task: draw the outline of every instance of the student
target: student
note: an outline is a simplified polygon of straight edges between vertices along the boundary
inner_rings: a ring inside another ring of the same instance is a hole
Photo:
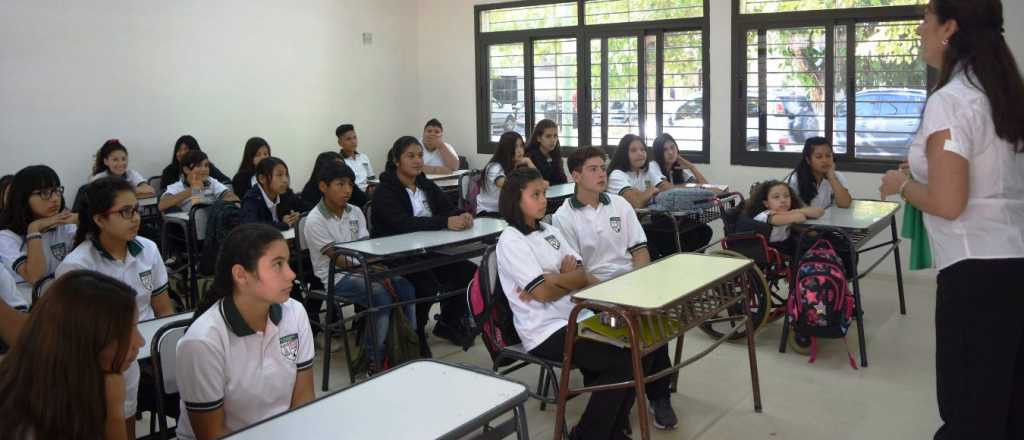
[[[319,189],[319,181],[318,176],[321,170],[329,163],[345,163],[343,156],[337,152],[331,151],[320,153],[317,157],[310,177],[304,186],[301,193],[301,197],[303,204],[303,212],[307,212],[313,209],[319,202],[321,198],[321,193]],[[369,200],[366,193],[355,186],[352,194],[348,203],[358,207],[363,208]]]
[[[544,178],[551,185],[567,183],[568,179],[563,168],[557,125],[549,119],[545,119],[538,122],[530,137],[526,147],[526,154]]]
[[[677,144],[673,137],[668,133],[664,133],[657,137],[653,143],[653,152],[654,160],[657,165],[659,170],[669,183],[673,185],[682,185],[690,183],[701,185],[705,185],[709,183],[695,165],[690,162],[679,153]]]
[[[14,176],[12,175],[5,175],[2,177],[0,177],[0,213],[5,209],[7,203],[6,202],[9,188]]]
[[[287,230],[295,226],[299,219],[302,202],[289,188],[290,179],[287,165],[281,159],[274,157],[268,157],[260,162],[256,170],[257,184],[248,191],[242,201],[242,223],[263,223],[271,225],[282,231]]]
[[[54,170],[44,165],[25,167],[15,175],[8,193],[9,208],[0,213],[0,259],[13,276],[18,285],[18,289],[26,304],[30,302],[34,284],[54,273],[58,265],[73,248],[78,215],[66,210],[61,183]]]
[[[575,194],[564,202],[553,215],[554,227],[565,237],[565,243],[580,255],[584,269],[599,280],[604,281],[649,264],[651,260],[647,247],[647,239],[635,212],[629,202],[620,196],[606,193],[607,181],[604,151],[595,147],[582,147],[569,156],[567,164],[576,185]],[[654,425],[659,429],[672,429],[679,423],[672,407],[669,393],[670,375],[647,385],[646,393],[654,413]],[[655,362],[651,367],[654,372],[671,366],[666,345],[652,355]]]
[[[196,139],[190,135],[182,135],[175,143],[171,163],[164,168],[161,175],[161,185],[160,192],[164,193],[167,187],[179,181],[182,177],[181,167],[180,163],[186,154],[192,151],[202,151]],[[211,164],[210,166],[209,175],[219,182],[225,182],[229,181],[228,177],[215,166]]]
[[[776,180],[772,180],[758,184],[745,207],[745,214],[756,221],[767,223],[773,226],[769,240],[769,244],[778,249],[785,255],[792,257],[795,250],[795,240],[790,233],[790,225],[802,223],[810,219],[818,218],[824,215],[824,209],[817,207],[804,207],[803,203],[792,188],[786,183]]]
[[[235,175],[231,180],[234,193],[238,195],[245,195],[252,187],[256,185],[256,168],[261,161],[266,158],[271,156],[271,149],[267,141],[260,137],[252,137],[246,143],[244,148],[242,160]]]
[[[123,412],[125,388],[124,373],[133,364],[144,341],[136,329],[137,315],[135,292],[128,286],[106,275],[89,271],[73,271],[56,280],[33,310],[12,349],[0,365],[0,438],[19,440],[63,439],[76,440],[118,440],[135,439],[125,422],[134,426],[135,419],[127,420]]]
[[[369,180],[376,180],[376,176],[373,171],[372,165],[368,156],[358,152],[358,139],[353,124],[342,124],[337,127],[335,132],[341,155],[344,159],[345,164],[353,171],[356,177],[355,184],[361,192],[370,192]]]
[[[459,169],[459,159],[455,149],[449,144],[444,141],[444,132],[442,124],[436,119],[431,119],[426,123],[423,133],[423,172],[429,174],[449,174]]]
[[[56,278],[76,270],[90,270],[108,275],[130,286],[135,294],[138,321],[143,321],[173,314],[174,308],[168,294],[168,276],[159,248],[151,241],[138,235],[140,220],[138,201],[130,184],[118,178],[108,177],[93,181],[86,189],[75,240],[75,248],[56,269]],[[124,374],[126,389],[123,414],[127,418],[131,428],[130,433],[134,433],[134,416],[137,410],[140,370],[137,363],[133,363]]]
[[[504,183],[506,175],[516,168],[524,166],[534,168],[532,161],[525,156],[523,137],[515,132],[505,132],[500,138],[496,151],[483,170],[483,177],[480,183],[480,192],[477,199],[477,207],[476,212],[477,216],[484,216],[501,217],[498,213],[498,201],[500,190]]]
[[[195,203],[208,203],[219,198],[229,202],[238,202],[239,198],[218,180],[210,178],[211,166],[206,154],[200,151],[191,151],[180,160],[182,178],[167,187],[165,193],[161,196],[158,207],[161,212],[166,212],[175,208],[181,211],[188,212]]]
[[[844,176],[835,170],[832,147],[825,137],[813,137],[806,140],[803,150],[801,161],[797,167],[791,172],[786,181],[796,192],[804,205],[824,209],[834,205],[840,208],[848,208],[852,202],[852,197],[847,187],[848,183]]]
[[[128,168],[128,151],[117,139],[106,140],[96,154],[90,182],[102,178],[110,176],[121,178],[129,182],[138,196],[143,198],[155,196],[155,191],[141,174]]]
[[[500,213],[510,225],[501,234],[497,247],[498,274],[512,311],[515,328],[525,348],[533,355],[558,362],[563,360],[567,322],[573,306],[569,293],[600,281],[585,270],[578,255],[557,227],[540,222],[546,212],[546,184],[537,170],[521,167],[508,176],[500,197]],[[584,412],[570,434],[570,439],[624,438],[634,394],[632,388],[593,392]],[[572,362],[583,374],[585,386],[629,381],[633,375],[629,351],[607,344],[577,338]],[[660,381],[648,384],[658,388]]]
[[[438,186],[423,175],[423,148],[413,136],[403,136],[396,141],[389,153],[385,172],[381,174],[381,182],[373,195],[372,234],[375,238],[417,231],[454,230],[464,230],[473,226],[474,216],[456,209]],[[476,266],[468,261],[464,261],[405,276],[413,283],[418,298],[435,296],[441,287],[446,292],[466,287],[476,271]],[[467,316],[466,302],[458,298],[451,298],[441,302],[441,315],[433,331],[435,335],[449,340],[454,344],[467,347],[473,344],[462,318]],[[418,303],[416,319],[422,355],[429,357],[430,353],[426,338],[425,328],[432,303]]]
[[[328,286],[331,261],[339,268],[335,280],[336,294],[362,306],[368,306],[365,280],[356,260],[335,254],[333,245],[368,238],[369,234],[365,217],[359,208],[348,204],[356,178],[354,172],[345,164],[328,163],[318,176],[320,190],[323,196],[318,205],[309,214],[305,224],[304,231],[315,273],[324,286]],[[394,276],[383,283],[373,282],[373,306],[388,306],[394,302],[389,290],[393,289],[397,301],[409,301],[417,298],[412,284],[405,278]],[[389,323],[390,309],[375,313],[375,328],[376,340],[372,344],[376,349],[371,351],[371,357],[383,362],[385,354],[385,344]],[[416,328],[415,306],[410,304],[403,307],[412,327]],[[370,332],[366,331],[364,335],[369,343]]]
[[[277,414],[314,400],[313,371],[314,346],[307,314],[301,303],[289,298],[295,275],[288,265],[289,247],[279,231],[264,224],[244,224],[230,232],[218,256],[213,284],[195,314],[195,319],[178,344],[176,369],[181,398],[181,417],[178,422],[177,437],[182,440],[219,438]]]

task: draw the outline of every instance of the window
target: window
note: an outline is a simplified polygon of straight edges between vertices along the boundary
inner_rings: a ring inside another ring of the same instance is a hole
[[[649,144],[661,133],[673,134],[681,151],[692,161],[708,162],[705,77],[707,60],[705,44],[707,6],[705,0],[578,0],[572,3],[540,0],[523,7],[517,2],[476,6],[477,19],[478,133],[481,153],[492,153],[496,141],[504,131],[516,131],[527,137],[535,124],[544,118],[557,122],[561,146],[570,148],[582,145],[615,146],[625,134],[641,135]]]
[[[920,20],[922,9],[923,0],[833,0],[771,1],[737,0],[744,13],[734,14],[734,31],[738,35],[733,66],[741,80],[734,89],[732,163],[759,166],[794,167],[808,137],[821,136],[829,139],[836,151],[838,167],[849,170],[874,171],[891,168],[893,162],[904,160],[911,141],[918,128],[929,84],[929,71],[919,56],[919,40],[915,30]],[[801,12],[836,8],[848,8],[841,11]]]

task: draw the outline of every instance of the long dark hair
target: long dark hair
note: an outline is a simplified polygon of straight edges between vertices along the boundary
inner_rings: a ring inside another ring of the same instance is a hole
[[[969,74],[967,80],[986,94],[989,102],[996,134],[1002,139],[1010,143],[1016,152],[1024,152],[1024,114],[1017,109],[1024,100],[1024,82],[1012,52],[1007,45],[1003,32],[1004,23],[1002,2],[998,0],[932,0],[930,7],[942,23],[955,18],[959,29],[949,39],[943,59],[943,63],[935,89],[939,89],[948,84],[961,65]]]
[[[522,136],[512,130],[503,134],[500,138],[496,150],[487,165],[495,163],[502,167],[503,172],[506,174],[511,173],[514,168],[515,162],[515,151],[518,143],[523,141]],[[482,180],[482,189],[486,190],[489,185],[495,184],[485,177]],[[487,170],[485,165],[484,173],[485,175]]]
[[[173,146],[171,160],[171,164],[174,168],[174,169],[180,173],[181,167],[177,158],[176,153],[180,145],[185,144],[189,149],[189,151],[201,151],[201,147],[195,138],[190,135],[183,135],[177,139]]]
[[[108,168],[104,162],[104,160],[110,156],[114,151],[122,151],[127,155],[128,153],[126,148],[116,139],[106,140],[96,154],[95,161],[91,174],[95,175],[108,170]]]
[[[397,173],[397,163],[401,156],[411,145],[416,145],[422,147],[422,145],[419,140],[412,136],[402,136],[396,140],[391,149],[389,151],[385,171],[391,173]]]
[[[524,190],[530,182],[543,178],[539,172],[533,168],[526,167],[517,169],[509,173],[499,195],[499,212],[504,219],[512,226],[525,235],[527,235],[535,230],[529,226],[527,222],[520,206],[520,201]]]
[[[269,225],[260,223],[247,223],[239,226],[232,230],[222,243],[221,247],[216,260],[213,283],[206,293],[204,298],[195,311],[194,317],[198,318],[219,300],[232,295],[235,289],[234,278],[231,269],[236,265],[240,265],[249,273],[257,273],[259,259],[265,254],[270,244],[284,239],[280,231]]]
[[[80,270],[69,272],[55,281],[35,306],[12,349],[0,365],[0,437],[14,439],[32,438],[47,439],[95,440],[102,437],[106,417],[105,374],[112,371],[118,373],[129,354],[137,309],[134,290],[120,281],[98,272]],[[116,343],[117,348],[112,365],[102,367],[98,361],[101,352],[111,343]]]
[[[631,162],[629,158],[629,149],[631,144],[635,141],[639,141],[644,148],[646,149],[643,139],[639,136],[634,134],[626,134],[620,141],[615,151],[612,156],[608,169],[609,174],[615,170],[619,170],[628,174],[632,172]],[[641,170],[646,171],[649,166],[649,159]]]
[[[674,138],[669,133],[663,133],[654,140],[652,147],[654,160],[657,165],[664,176],[672,181],[673,177],[674,164],[669,164],[665,163],[664,155],[667,143],[676,144],[676,148],[678,152],[678,145]]]
[[[529,141],[526,145],[526,152],[540,151],[540,138],[547,129],[556,129],[556,141],[554,149],[548,154],[556,166],[555,169],[562,170],[562,157],[560,149],[560,141],[557,135],[557,124],[553,121],[549,119],[543,119],[537,123],[530,135]]]
[[[267,141],[260,137],[253,137],[248,139],[244,148],[242,160],[236,174],[253,175],[255,172],[255,167],[252,162],[260,148],[265,147],[268,149],[268,155],[271,155],[271,148]]]
[[[0,211],[2,211],[7,205],[5,193],[10,186],[13,180],[14,176],[10,174],[0,177]]]
[[[335,151],[321,152],[316,158],[312,172],[307,182],[303,188],[303,196],[311,186],[315,188],[318,184],[319,174],[328,163],[339,162],[343,162],[344,159],[340,153]]]
[[[206,153],[199,150],[192,150],[184,156],[179,164],[179,173],[181,176],[185,176],[184,168],[192,169],[204,161],[208,161],[208,156]]]
[[[100,238],[100,229],[93,219],[94,215],[106,213],[112,208],[117,197],[122,192],[134,193],[130,183],[123,179],[109,176],[91,182],[86,186],[79,213],[79,221],[74,240],[74,245],[77,246],[88,239]]]
[[[8,198],[8,202],[0,214],[0,230],[8,229],[23,237],[26,233],[28,225],[36,219],[29,205],[29,200],[34,191],[52,188],[60,187],[61,183],[57,173],[51,168],[45,165],[35,165],[26,167],[16,173],[11,183]],[[61,211],[66,207],[64,197],[61,195]]]
[[[818,183],[813,173],[811,166],[811,159],[817,146],[828,146],[831,152],[833,148],[826,138],[822,137],[812,137],[806,140],[801,155],[801,160],[791,174],[797,176],[799,197],[804,204],[810,204],[818,194]]]
[[[804,205],[800,199],[793,190],[787,183],[777,180],[769,180],[755,184],[750,196],[744,207],[744,213],[749,219],[766,210],[764,203],[767,199],[771,189],[780,185],[785,186],[789,192],[791,201],[790,210],[802,208]]]

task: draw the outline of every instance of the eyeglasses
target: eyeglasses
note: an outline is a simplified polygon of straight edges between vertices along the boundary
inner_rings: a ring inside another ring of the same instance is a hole
[[[38,196],[43,199],[47,200],[51,199],[54,195],[63,195],[64,191],[64,187],[60,186],[58,187],[50,188],[33,191],[30,194],[30,196]]]
[[[119,213],[122,218],[126,220],[132,220],[135,216],[140,214],[141,211],[140,206],[137,204],[133,206],[126,206],[120,209],[107,211],[104,215],[107,215],[115,213]]]

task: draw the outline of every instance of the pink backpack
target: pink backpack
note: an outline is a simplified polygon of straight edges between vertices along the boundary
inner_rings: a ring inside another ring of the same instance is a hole
[[[810,363],[815,362],[817,351],[817,338],[845,338],[854,316],[855,300],[846,278],[843,261],[828,240],[820,239],[805,252],[799,263],[787,303],[787,312],[794,331],[801,335],[811,337],[811,348]],[[854,359],[847,348],[851,365],[857,369]]]

